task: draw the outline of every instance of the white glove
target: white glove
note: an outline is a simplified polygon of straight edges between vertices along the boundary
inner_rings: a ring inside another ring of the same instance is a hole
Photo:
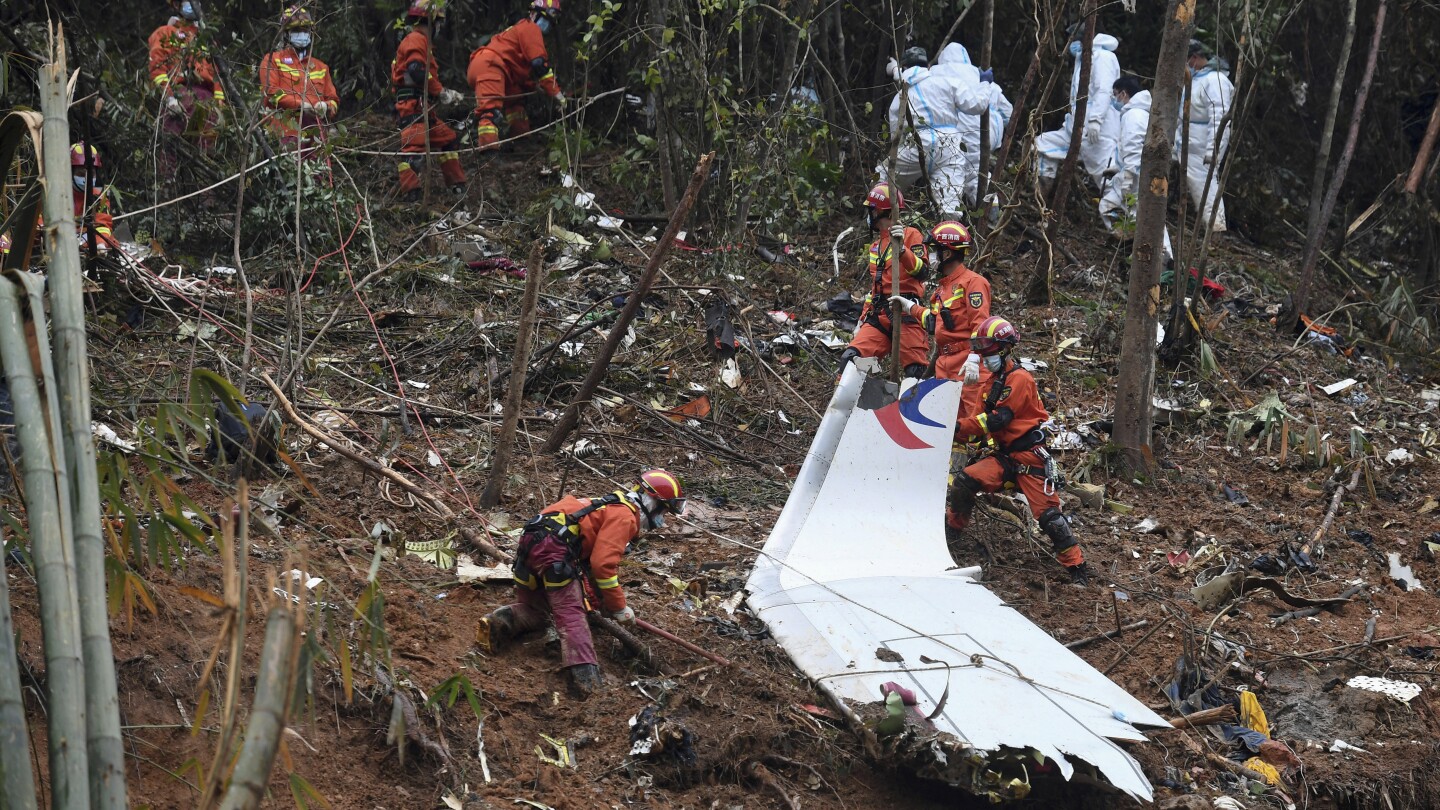
[[[184,115],[184,107],[174,95],[166,96],[164,105],[167,112],[174,115]]]
[[[978,383],[979,379],[980,356],[975,353],[971,353],[962,365],[961,371],[963,382],[967,384],[973,384]]]
[[[463,100],[463,95],[458,91],[452,89],[446,88],[441,93],[438,98],[440,104],[445,105],[451,105],[459,103]]]
[[[889,232],[892,239],[898,243],[903,243],[905,236],[905,226],[899,223],[895,223],[890,226]]]
[[[901,72],[897,61],[894,57],[890,57],[887,62],[886,69],[886,73],[892,80],[899,81],[901,77]]]
[[[902,313],[907,315],[920,306],[916,300],[903,295],[891,295],[888,300],[893,304],[898,302],[902,308]]]
[[[1089,146],[1094,146],[1099,144],[1101,136],[1101,128],[1098,121],[1092,121],[1087,123],[1084,133],[1084,140]]]
[[[568,102],[568,98],[562,90],[554,96],[555,103],[562,108],[566,106]]]
[[[632,608],[628,606],[621,610],[609,613],[609,618],[623,625],[633,625],[636,620],[636,615]]]
[[[315,111],[315,105],[307,101],[302,101],[300,108],[300,112],[303,114],[313,114]]]

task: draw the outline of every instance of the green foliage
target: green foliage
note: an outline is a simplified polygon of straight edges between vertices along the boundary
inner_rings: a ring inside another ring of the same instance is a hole
[[[464,696],[477,719],[482,719],[485,714],[481,706],[479,692],[465,675],[456,673],[437,686],[425,704],[427,708],[436,708],[443,704],[446,709],[453,708],[459,697]]]

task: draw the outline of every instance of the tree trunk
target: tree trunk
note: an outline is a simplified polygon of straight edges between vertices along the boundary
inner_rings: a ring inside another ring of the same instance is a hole
[[[1404,188],[1406,194],[1414,195],[1418,192],[1426,168],[1435,149],[1437,138],[1440,138],[1440,100],[1437,100],[1432,109],[1430,120],[1415,160],[1412,166]]]
[[[639,310],[640,304],[649,291],[664,259],[674,242],[698,196],[714,157],[713,151],[700,157],[685,193],[671,217],[666,229],[654,250],[639,282],[629,297],[581,386],[579,393],[559,419],[542,449],[546,453],[556,452],[578,423],[581,409],[588,403],[608,370],[610,362]]]
[[[1321,140],[1315,166],[1310,198],[1305,250],[1303,254],[1300,279],[1291,307],[1282,311],[1276,322],[1276,330],[1287,335],[1295,329],[1300,317],[1308,308],[1314,282],[1314,274],[1326,221],[1322,200],[1325,193],[1325,184],[1336,121],[1344,89],[1344,82],[1356,28],[1355,22],[1358,0],[1348,0],[1345,29],[1329,102],[1321,134]]]
[[[16,810],[36,810],[37,805],[26,724],[24,700],[16,656],[14,631],[9,603],[8,580],[4,563],[5,554],[0,554],[0,797],[7,807],[12,807]],[[3,532],[0,532],[0,547],[4,543]]]
[[[990,156],[991,120],[990,112],[987,108],[980,121],[980,141],[977,160],[977,191],[975,203],[981,212],[975,224],[981,225],[987,221],[989,207],[985,202],[989,187],[990,172],[989,161]],[[982,0],[985,4],[980,65],[981,70],[991,69],[993,56],[994,0]]]
[[[1164,261],[1163,233],[1168,195],[1168,175],[1173,143],[1173,122],[1177,119],[1182,88],[1186,78],[1185,64],[1190,36],[1195,24],[1195,0],[1168,0],[1152,100],[1152,109],[1143,150],[1138,188],[1137,223],[1131,259],[1124,330],[1121,343],[1113,439],[1122,451],[1121,466],[1128,475],[1149,475],[1153,459],[1150,443],[1157,315],[1160,301],[1159,276]]]
[[[532,246],[527,264],[527,273],[515,346],[513,351],[510,378],[504,408],[503,422],[493,453],[489,479],[480,499],[480,505],[489,508],[498,504],[505,485],[523,404],[528,365],[530,361],[537,303],[544,274],[542,244],[537,240]]]
[[[1064,217],[1069,198],[1069,185],[1081,148],[1089,102],[1089,89],[1092,66],[1092,50],[1096,27],[1096,0],[1085,0],[1083,10],[1086,22],[1081,46],[1079,75],[1071,118],[1072,124],[1071,140],[1066,157],[1058,171],[1050,201],[1050,219],[1046,227],[1047,240],[1052,246],[1038,261],[1026,292],[1027,303],[1046,307],[1051,303],[1054,272],[1054,242],[1059,238],[1059,226]]]

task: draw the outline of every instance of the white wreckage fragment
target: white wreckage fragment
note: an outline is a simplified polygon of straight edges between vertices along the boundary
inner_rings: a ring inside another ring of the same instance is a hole
[[[1012,777],[1002,761],[1043,755],[1068,779],[1081,761],[1094,767],[1110,783],[1135,799],[1150,800],[1153,792],[1138,763],[1114,741],[1145,741],[1136,725],[1169,726],[1166,721],[975,581],[976,569],[955,569],[941,529],[949,457],[961,384],[942,380],[909,381],[899,400],[854,365],[846,368],[787,502],[747,583],[748,601],[797,665],[858,723],[861,709],[885,711],[880,687],[890,681],[915,695],[917,712],[936,729],[906,756],[923,774],[970,787],[1004,769]]]

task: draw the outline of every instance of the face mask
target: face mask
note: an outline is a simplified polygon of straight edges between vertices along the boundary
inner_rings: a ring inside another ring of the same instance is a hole
[[[312,34],[307,31],[297,31],[289,34],[288,39],[289,43],[296,49],[300,51],[308,50],[312,41]]]
[[[1112,98],[1111,105],[1114,110],[1119,111],[1123,111],[1125,103],[1117,99]]]
[[[1069,51],[1072,57],[1079,57],[1081,50],[1082,44],[1079,40],[1069,43]]]
[[[998,355],[988,355],[983,358],[983,362],[987,370],[993,373],[999,373],[1004,363],[1004,357]]]
[[[1198,72],[1196,68],[1192,66],[1187,68],[1190,75],[1193,78]]]
[[[927,265],[932,272],[936,272],[940,268],[941,262],[938,255],[938,250],[931,249],[927,257]]]
[[[85,175],[72,175],[72,179],[75,187],[77,190],[84,191],[87,185]]]
[[[193,3],[188,0],[180,5],[180,13],[183,18],[187,20],[193,21],[197,19],[198,15],[194,6]]]
[[[539,15],[535,21],[543,35],[550,32],[552,24],[549,18],[543,15]]]

